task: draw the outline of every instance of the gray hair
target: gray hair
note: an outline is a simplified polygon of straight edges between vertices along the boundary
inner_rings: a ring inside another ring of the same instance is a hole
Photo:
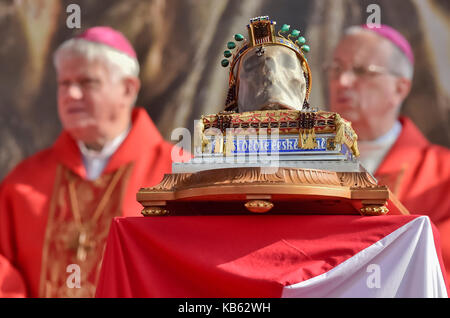
[[[58,70],[63,60],[72,57],[82,57],[90,61],[101,61],[105,63],[110,73],[110,75],[113,81],[117,81],[126,77],[138,77],[140,69],[137,59],[131,57],[117,50],[105,45],[88,41],[81,39],[74,38],[68,40],[61,44],[55,52],[53,57],[53,61],[56,69]]]
[[[387,40],[392,48],[391,55],[387,66],[390,71],[396,75],[412,80],[414,71],[414,67],[408,58],[396,45],[391,42]],[[365,32],[370,32],[375,35],[380,36],[378,34],[369,30],[363,28],[359,26],[351,26],[344,31],[344,35],[352,35],[359,34]]]

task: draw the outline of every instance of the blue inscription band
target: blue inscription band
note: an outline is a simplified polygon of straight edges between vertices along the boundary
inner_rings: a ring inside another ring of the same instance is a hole
[[[231,154],[256,154],[261,152],[268,153],[287,153],[310,152],[322,152],[326,151],[326,138],[316,138],[317,146],[319,146],[315,149],[300,149],[298,146],[298,138],[292,138],[268,139],[252,139],[254,138],[246,139],[236,139],[233,141],[234,145],[234,150],[231,151]]]

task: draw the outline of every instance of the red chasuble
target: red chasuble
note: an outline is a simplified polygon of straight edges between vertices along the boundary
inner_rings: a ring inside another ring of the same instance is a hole
[[[448,275],[450,275],[450,150],[430,143],[426,139],[409,118],[401,117],[402,131],[396,142],[374,175],[381,184],[387,184],[411,213],[428,215],[439,231],[444,262]]]
[[[0,297],[89,297],[94,296],[104,248],[112,218],[116,216],[139,216],[142,208],[136,200],[136,194],[140,188],[158,184],[162,179],[164,174],[171,172],[171,153],[173,145],[163,140],[156,127],[143,108],[135,108],[132,118],[132,127],[127,137],[117,151],[113,154],[101,176],[95,181],[86,181],[86,173],[78,146],[67,132],[63,132],[52,147],[42,151],[20,163],[5,179],[0,186]]]

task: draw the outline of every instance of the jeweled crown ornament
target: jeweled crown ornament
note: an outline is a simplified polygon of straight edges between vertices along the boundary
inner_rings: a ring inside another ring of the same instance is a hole
[[[222,67],[230,67],[229,74],[229,87],[225,107],[225,111],[238,111],[238,105],[239,84],[241,68],[241,62],[248,53],[256,51],[256,56],[262,56],[269,46],[280,46],[288,48],[294,52],[300,63],[306,83],[305,95],[303,108],[309,109],[309,103],[308,103],[311,87],[311,72],[306,58],[304,54],[310,52],[310,47],[306,44],[306,40],[304,36],[300,36],[300,31],[295,29],[291,30],[290,25],[284,24],[277,33],[275,29],[276,23],[267,16],[252,18],[247,26],[248,34],[248,40],[241,34],[235,34],[234,41],[227,42],[227,48],[224,52],[225,59],[221,60]],[[235,43],[243,42],[240,46]]]

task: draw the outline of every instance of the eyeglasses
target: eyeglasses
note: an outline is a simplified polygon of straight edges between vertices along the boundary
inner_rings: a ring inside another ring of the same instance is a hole
[[[334,62],[329,65],[325,67],[325,69],[331,78],[336,79],[340,77],[343,74],[349,71],[357,77],[360,78],[370,78],[374,76],[383,74],[398,75],[394,73],[381,66],[375,65],[362,66],[356,65],[349,68],[345,68],[339,63]]]

